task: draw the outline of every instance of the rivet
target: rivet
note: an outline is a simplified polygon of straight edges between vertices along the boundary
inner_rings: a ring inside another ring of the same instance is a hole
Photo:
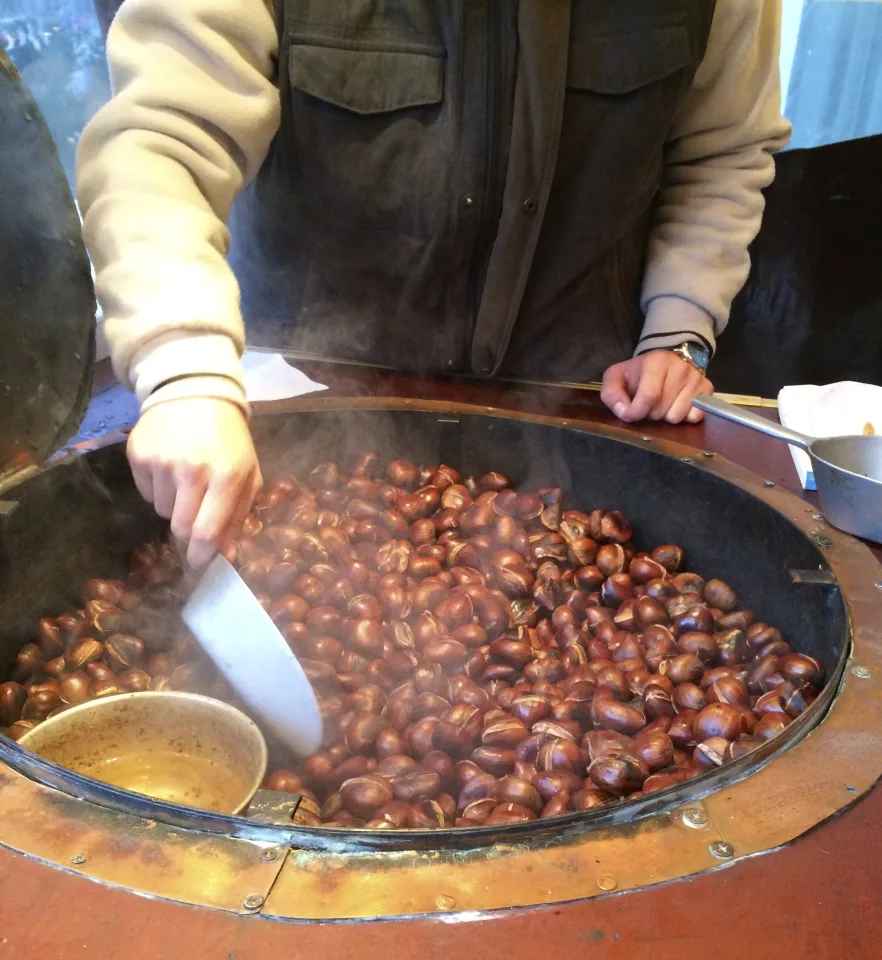
[[[688,456],[684,456],[679,458],[681,462],[688,464],[690,464],[694,462],[694,458]]]
[[[851,673],[855,676],[862,679],[869,679],[872,675],[871,671],[866,667],[862,665],[856,665],[851,668]]]
[[[251,894],[246,897],[243,902],[244,909],[252,910],[256,910],[261,907],[264,902],[264,897],[258,894]]]
[[[702,452],[702,455],[707,458],[711,458],[715,455],[713,451],[708,451],[706,450]]]
[[[441,894],[436,898],[435,903],[438,908],[442,910],[449,910],[455,907],[457,901],[454,897],[446,894]]]
[[[79,852],[74,854],[71,858],[71,863],[75,865],[80,865],[86,862],[87,858],[86,854]]]
[[[466,195],[463,199],[463,203],[465,207],[470,208],[474,205],[474,197],[471,195]]]
[[[775,487],[775,482],[770,480],[765,480],[763,485],[765,486],[763,487],[770,488]]]
[[[706,825],[708,821],[707,814],[700,808],[689,808],[683,812],[682,818],[685,824],[692,827],[702,827]]]
[[[880,590],[882,590],[882,580],[880,580],[875,583],[875,587]]]
[[[729,859],[733,857],[735,852],[732,845],[722,840],[715,840],[710,845],[710,852],[716,857],[722,859]]]
[[[820,545],[824,547],[830,547],[833,545],[833,541],[829,537],[825,536],[816,536],[816,542]]]
[[[813,513],[812,515],[812,519],[816,521],[821,521],[825,520],[825,518],[824,514],[820,513]]]
[[[849,792],[852,793],[856,793],[858,789],[854,786],[850,785],[846,785],[845,789]]]
[[[651,442],[652,438],[649,436],[643,436],[642,435],[641,440],[645,442]]]
[[[260,859],[264,862],[271,862],[277,860],[281,853],[281,850],[276,847],[265,849],[261,854]]]
[[[614,877],[608,876],[603,876],[598,879],[597,884],[600,889],[606,891],[611,891],[617,888],[617,881]]]

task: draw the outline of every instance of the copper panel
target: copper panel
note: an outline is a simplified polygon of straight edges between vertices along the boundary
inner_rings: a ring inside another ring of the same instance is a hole
[[[567,901],[666,881],[717,866],[722,862],[711,853],[710,845],[721,838],[709,825],[698,829],[687,826],[678,814],[661,816],[613,829],[593,831],[567,843],[511,846],[502,844],[468,851],[445,852],[337,855],[306,851],[292,852],[262,911],[267,915],[316,919],[366,918],[376,916],[402,916],[438,912],[471,912]]]
[[[252,912],[244,903],[249,896],[265,897],[284,862],[283,852],[252,842],[169,827],[81,801],[27,779],[4,765],[0,765],[0,843],[27,855],[105,883],[121,886],[144,894],[233,911]]]

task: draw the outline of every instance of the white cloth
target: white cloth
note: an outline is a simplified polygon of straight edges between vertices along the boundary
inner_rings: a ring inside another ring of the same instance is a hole
[[[246,351],[242,359],[243,374],[246,396],[249,403],[255,402],[288,399],[314,392],[326,390],[327,386],[313,381],[298,369],[290,365],[280,354],[251,351]]]
[[[882,436],[882,387],[853,381],[846,381],[825,385],[796,385],[784,387],[778,394],[779,419],[783,425],[813,437],[826,437],[870,433]],[[816,490],[810,457],[803,451],[791,445],[790,449],[803,489]]]

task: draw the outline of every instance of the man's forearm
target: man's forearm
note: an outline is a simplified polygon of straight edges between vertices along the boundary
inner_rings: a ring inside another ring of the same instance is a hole
[[[115,96],[88,125],[81,139],[78,160],[78,193],[87,244],[94,262],[107,335],[117,375],[144,401],[170,381],[177,384],[170,393],[181,394],[181,381],[192,377],[202,395],[216,395],[245,406],[239,358],[244,339],[235,278],[226,261],[229,239],[225,224],[236,193],[258,170],[279,123],[278,92],[272,81],[277,40],[271,0],[125,0],[109,32],[108,53]]]
[[[647,317],[637,352],[675,345],[686,340],[703,341],[712,347],[728,321],[731,301],[746,281],[749,268],[748,247],[759,229],[764,205],[762,191],[774,178],[772,152],[787,143],[791,125],[780,115],[779,45],[781,0],[718,0],[705,56],[674,124],[666,148],[664,177],[648,245],[642,304]]]

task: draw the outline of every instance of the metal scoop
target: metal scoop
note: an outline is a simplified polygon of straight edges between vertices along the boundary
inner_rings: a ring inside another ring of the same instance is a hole
[[[813,438],[730,404],[714,396],[693,399],[693,406],[704,411],[785,441],[806,451],[811,459],[818,493],[823,511],[828,521],[842,531],[882,544],[882,436],[863,435]]]
[[[218,553],[208,565],[182,611],[182,618],[205,652],[251,711],[296,754],[306,756],[316,751],[322,742],[322,718],[314,691],[302,668],[273,621],[229,562]]]

